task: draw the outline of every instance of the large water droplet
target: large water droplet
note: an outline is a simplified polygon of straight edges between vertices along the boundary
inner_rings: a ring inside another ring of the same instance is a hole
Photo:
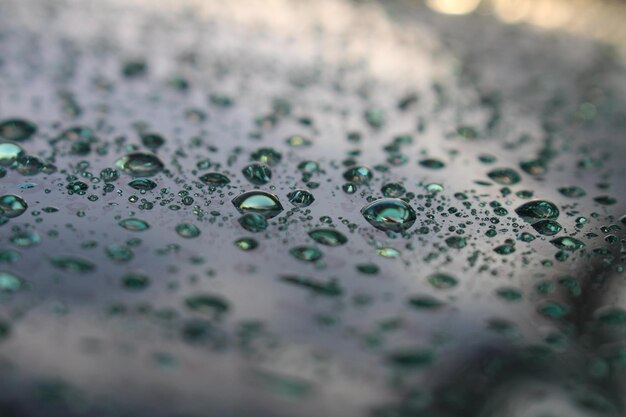
[[[27,140],[36,133],[37,129],[36,125],[28,121],[21,119],[8,119],[0,122],[0,137],[10,141],[21,142]]]
[[[238,196],[232,201],[239,212],[244,213],[250,212],[251,213],[256,213],[262,215],[266,218],[272,218],[279,214],[283,209],[283,207],[276,196],[267,192],[259,190],[252,190],[244,193]]]
[[[7,142],[3,143],[0,143],[0,166],[9,166],[17,160],[17,158],[24,155],[23,149],[19,145],[12,143]]]
[[[253,184],[258,185],[262,185],[270,182],[272,177],[272,173],[270,169],[266,164],[258,162],[254,162],[243,168],[242,172],[244,176],[247,180]]]
[[[344,172],[343,176],[346,180],[358,185],[365,184],[369,183],[373,176],[372,170],[367,167],[363,166],[358,166],[349,169]]]
[[[487,176],[494,181],[499,184],[504,185],[513,185],[519,183],[521,179],[520,175],[514,170],[509,168],[498,168],[488,172]]]
[[[9,194],[0,197],[0,217],[5,217],[12,218],[17,217],[24,213],[28,207],[24,199],[18,196]]]
[[[518,207],[515,211],[519,216],[525,219],[556,219],[559,215],[559,210],[556,205],[548,201],[542,200],[534,200],[526,203]]]
[[[369,223],[378,229],[384,231],[401,232],[411,227],[415,222],[416,218],[416,214],[413,208],[401,199],[387,198],[382,198],[371,203],[362,209],[361,213]]]
[[[164,166],[160,159],[154,155],[140,152],[135,152],[122,157],[116,163],[117,167],[124,172],[133,176],[142,177],[148,177],[156,174],[163,170]]]

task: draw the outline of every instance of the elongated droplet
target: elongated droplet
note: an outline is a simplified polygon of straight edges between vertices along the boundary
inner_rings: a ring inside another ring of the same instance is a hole
[[[329,246],[338,246],[342,245],[346,243],[348,239],[344,235],[338,231],[333,229],[314,229],[308,233],[311,238],[317,242],[324,245]]]

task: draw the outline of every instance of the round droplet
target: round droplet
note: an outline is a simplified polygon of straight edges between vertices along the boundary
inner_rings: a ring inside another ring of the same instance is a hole
[[[245,178],[250,182],[256,185],[262,185],[270,182],[272,177],[272,173],[270,169],[266,164],[258,162],[253,162],[245,167],[242,171]]]
[[[36,125],[28,121],[21,119],[8,119],[0,122],[0,137],[6,140],[17,142],[26,141],[36,133],[37,129]]]
[[[410,228],[416,222],[416,213],[412,207],[401,199],[386,198],[382,198],[371,203],[362,209],[361,213],[370,224],[379,230],[397,232],[401,232]]]
[[[149,224],[145,221],[139,219],[133,218],[129,218],[127,219],[121,220],[118,224],[125,229],[131,231],[144,231],[150,228]]]
[[[177,225],[175,229],[178,235],[184,238],[195,238],[199,236],[201,232],[199,228],[193,224],[187,223],[182,223]]]
[[[100,178],[105,182],[112,182],[116,181],[119,177],[119,171],[113,168],[104,168],[100,173]]]
[[[497,183],[503,185],[513,185],[518,183],[522,180],[520,176],[515,170],[508,168],[498,168],[488,172],[487,175],[488,177]]]
[[[13,143],[6,142],[4,143],[0,143],[0,166],[9,166],[15,162],[17,158],[23,156],[24,152],[22,148],[18,145]]]
[[[136,152],[127,155],[121,158],[116,162],[116,166],[125,173],[138,177],[147,177],[155,175],[163,170],[164,166],[160,159],[154,155],[145,153]]]
[[[518,215],[524,219],[550,219],[550,220],[558,218],[559,214],[559,210],[556,205],[548,201],[542,200],[534,200],[526,203],[518,207],[515,211]]]
[[[0,197],[0,217],[5,217],[12,218],[17,217],[24,213],[28,207],[24,199],[18,196],[9,194]]]
[[[308,233],[311,238],[317,242],[323,245],[330,246],[338,246],[342,245],[346,243],[348,239],[344,235],[338,231],[334,229],[314,229]]]
[[[297,207],[306,207],[310,205],[314,202],[315,198],[310,192],[306,190],[299,189],[289,192],[287,196],[290,203]]]
[[[236,197],[232,202],[240,213],[256,213],[262,215],[266,218],[272,218],[279,214],[284,209],[276,196],[267,192],[259,190],[252,190],[244,193]]]
[[[566,305],[558,302],[552,301],[545,301],[539,305],[537,309],[538,313],[547,318],[552,319],[559,319],[563,318],[569,314],[570,308]]]

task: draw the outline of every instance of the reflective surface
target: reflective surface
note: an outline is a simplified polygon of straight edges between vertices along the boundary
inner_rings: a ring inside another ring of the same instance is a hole
[[[499,1],[446,13],[444,2],[290,2],[103,2],[10,0],[0,1],[0,365],[1,369],[0,414],[11,416],[259,416],[578,416],[623,415],[625,298],[623,294],[624,228],[624,67],[615,44],[601,44],[563,28],[551,31],[497,18]]]

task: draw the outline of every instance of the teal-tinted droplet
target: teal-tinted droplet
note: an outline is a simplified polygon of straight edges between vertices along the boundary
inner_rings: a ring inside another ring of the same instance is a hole
[[[563,237],[556,238],[550,241],[554,246],[561,250],[574,251],[585,247],[585,244],[581,241],[572,237],[567,236]]]
[[[559,210],[556,205],[548,201],[542,200],[534,200],[526,203],[518,207],[515,211],[519,216],[526,220],[541,219],[548,219],[552,220],[558,218],[559,214]]]
[[[315,262],[322,258],[323,254],[320,250],[313,246],[299,246],[291,249],[289,252],[293,257],[299,260],[310,262]]]
[[[148,230],[150,226],[146,221],[135,218],[129,218],[127,219],[121,220],[118,224],[122,227],[127,230],[134,231],[143,231]]]
[[[127,184],[132,188],[141,191],[147,191],[152,190],[157,187],[157,183],[152,180],[148,178],[136,178],[132,180]]]
[[[24,155],[24,150],[18,145],[13,143],[7,142],[3,142],[5,143],[0,143],[0,166],[9,166],[15,162],[17,158]]]
[[[342,233],[334,229],[314,229],[308,233],[311,238],[317,242],[323,245],[332,247],[339,246],[344,244],[349,240]]]
[[[175,230],[178,235],[184,238],[195,238],[199,236],[201,232],[199,228],[195,225],[190,223],[181,223],[176,226]]]
[[[310,205],[314,202],[315,198],[314,198],[313,194],[306,190],[299,189],[289,192],[287,196],[290,203],[297,207],[306,207]]]
[[[256,213],[244,213],[238,220],[239,224],[247,231],[255,233],[263,231],[267,229],[268,223],[265,217],[260,214]]]
[[[0,197],[0,217],[5,217],[12,218],[17,217],[24,213],[27,210],[28,206],[24,199],[18,196],[9,194],[10,195],[4,195]]]
[[[373,174],[370,168],[363,166],[358,166],[356,167],[350,168],[344,172],[343,176],[346,180],[358,185],[365,184],[369,183],[372,178],[373,178]]]
[[[17,142],[25,141],[32,137],[37,131],[37,126],[31,122],[21,119],[8,119],[0,122],[0,137],[6,140]]]
[[[266,184],[271,181],[272,175],[271,169],[266,164],[258,162],[253,162],[244,167],[242,171],[243,174],[246,179],[253,184],[257,185],[261,185]]]
[[[502,185],[513,185],[518,183],[522,180],[520,176],[515,170],[508,168],[497,168],[492,170],[487,173],[487,176],[495,182]]]
[[[361,213],[370,224],[380,230],[396,232],[401,232],[411,227],[416,222],[416,211],[408,204],[400,199],[386,198],[382,198],[371,203],[362,209]]]
[[[210,186],[219,187],[224,186],[230,183],[230,179],[225,175],[220,173],[214,172],[203,174],[203,175],[199,177],[200,181]]]
[[[150,177],[162,171],[164,166],[160,159],[154,155],[146,153],[136,152],[124,156],[115,163],[116,167],[128,174],[138,177]]]

